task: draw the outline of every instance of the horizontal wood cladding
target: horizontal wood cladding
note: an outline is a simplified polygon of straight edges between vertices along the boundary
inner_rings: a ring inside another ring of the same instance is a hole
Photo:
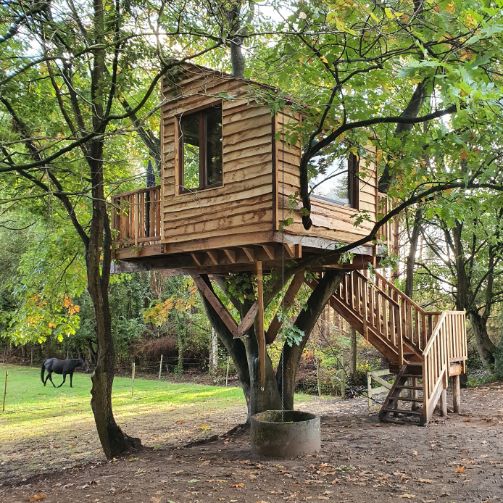
[[[182,76],[174,85],[166,82],[163,88],[162,120],[163,182],[163,203],[161,212],[163,221],[163,241],[169,251],[175,243],[178,248],[195,240],[208,240],[234,236],[244,244],[253,239],[250,235],[273,231],[273,154],[272,149],[273,128],[271,110],[253,100],[254,89],[247,82],[205,72],[196,68]],[[223,186],[180,194],[178,166],[178,116],[217,102],[222,103],[223,171]]]
[[[290,145],[280,133],[301,119],[300,114],[288,109],[273,116],[268,106],[260,103],[258,98],[260,85],[188,65],[175,79],[166,79],[163,84],[163,98],[161,110],[162,172],[161,238],[167,252],[188,250],[195,243],[213,243],[230,238],[237,246],[257,241],[259,236],[279,230],[281,221],[292,218],[292,223],[284,229],[287,234],[350,242],[368,233],[372,223],[364,222],[357,228],[354,223],[358,210],[312,197],[312,228],[306,232],[301,222],[301,208],[298,201],[300,186],[299,168],[301,152],[301,144]],[[223,186],[180,194],[179,163],[179,121],[181,116],[217,103],[222,104],[222,122]],[[374,221],[376,210],[375,166],[373,162],[361,168],[364,174],[359,185],[359,207]]]
[[[358,239],[367,234],[376,218],[376,176],[375,163],[360,159],[359,204],[360,211],[368,214],[370,221],[365,220],[359,225],[355,226],[355,219],[359,216],[359,211],[348,206],[338,204],[315,197],[311,198],[312,208],[311,212],[312,226],[307,232],[301,221],[301,211],[302,207],[299,196],[300,190],[300,174],[299,169],[301,153],[301,146],[289,144],[282,133],[284,127],[288,131],[289,123],[301,119],[294,116],[278,113],[275,120],[276,136],[277,136],[275,152],[276,160],[276,229],[280,228],[281,220],[290,222],[285,228],[286,233],[296,235],[317,237],[344,242],[351,242]]]

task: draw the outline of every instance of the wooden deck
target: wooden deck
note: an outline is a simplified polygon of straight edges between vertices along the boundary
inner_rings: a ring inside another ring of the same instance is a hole
[[[340,246],[340,242],[319,236],[317,230],[296,234],[275,230],[271,220],[271,229],[227,235],[225,228],[221,228],[221,235],[207,238],[198,238],[182,242],[172,242],[168,234],[179,232],[177,228],[171,230],[162,221],[162,207],[161,188],[159,186],[115,195],[112,200],[112,220],[114,251],[114,258],[120,262],[119,269],[125,271],[156,268],[174,269],[213,273],[254,270],[256,261],[262,261],[266,270],[280,267],[286,261],[290,261],[330,252]],[[373,260],[372,256],[396,251],[398,246],[398,232],[394,221],[383,226],[379,235],[380,246],[376,249],[370,245],[354,248],[355,257],[352,263],[341,266],[337,258],[327,267],[343,267],[347,269],[363,269]],[[380,196],[380,202],[387,201],[386,197]],[[315,206],[312,211],[315,217],[317,211]]]

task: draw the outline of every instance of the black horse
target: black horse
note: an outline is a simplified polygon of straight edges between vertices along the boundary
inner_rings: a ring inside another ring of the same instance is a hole
[[[62,360],[57,358],[50,358],[43,361],[41,368],[41,379],[44,385],[44,387],[49,379],[55,388],[56,386],[52,379],[51,374],[54,372],[59,375],[63,374],[63,382],[57,387],[61,387],[65,383],[67,374],[70,374],[70,387],[73,387],[72,384],[74,370],[78,367],[80,367],[87,371],[87,364],[83,358]],[[45,371],[47,371],[47,376],[44,378]]]

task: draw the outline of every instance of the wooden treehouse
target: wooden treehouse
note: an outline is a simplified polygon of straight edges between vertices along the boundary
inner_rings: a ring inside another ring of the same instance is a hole
[[[258,318],[260,351],[275,338],[281,324],[276,317],[266,331],[261,322],[264,308],[260,288],[258,300],[239,325],[200,275],[207,274],[216,276],[241,271],[265,272],[312,257],[331,255],[331,259],[312,269],[320,274],[333,267],[346,272],[339,287],[330,298],[330,305],[384,355],[398,375],[380,413],[380,420],[413,420],[426,425],[438,403],[443,413],[447,410],[446,394],[449,378],[453,377],[454,411],[459,410],[459,375],[464,372],[467,355],[464,312],[427,312],[378,273],[371,277],[366,273],[369,262],[379,264],[380,257],[398,246],[397,233],[394,223],[381,228],[378,245],[365,245],[354,249],[351,263],[344,262],[332,252],[343,243],[351,243],[368,234],[378,215],[384,212],[388,203],[385,195],[378,193],[376,167],[368,153],[360,159],[355,155],[330,160],[328,167],[336,166],[326,181],[312,180],[312,227],[307,231],[302,224],[299,202],[301,144],[291,142],[289,133],[302,118],[291,106],[273,113],[263,97],[274,92],[273,88],[193,65],[183,65],[177,75],[164,79],[161,109],[161,164],[160,185],[113,196],[114,253],[117,271],[130,271],[160,268],[193,275],[200,290],[235,337],[242,336]],[[282,303],[291,303],[304,280],[304,273],[295,275]],[[365,212],[366,218],[356,225],[360,213]]]

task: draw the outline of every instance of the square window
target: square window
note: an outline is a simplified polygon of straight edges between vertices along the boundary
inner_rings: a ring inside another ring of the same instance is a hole
[[[196,112],[185,114],[179,118],[180,134],[180,192],[199,190],[222,185],[223,178],[222,163],[222,106],[218,104]]]

